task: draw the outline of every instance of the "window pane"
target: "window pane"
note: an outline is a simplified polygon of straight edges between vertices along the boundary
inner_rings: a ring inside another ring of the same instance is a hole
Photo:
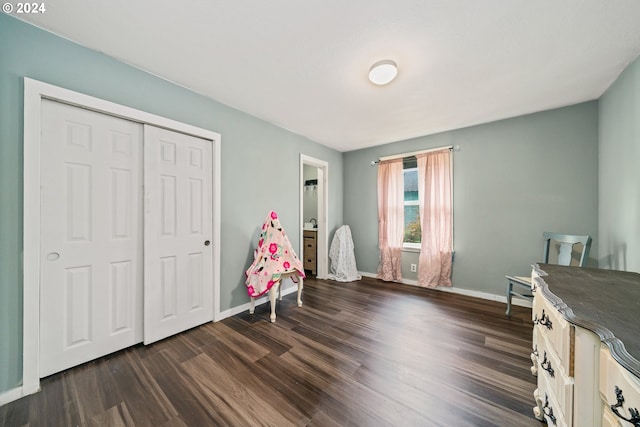
[[[407,168],[408,164],[405,164],[404,175],[404,199],[405,205],[404,209],[405,219],[405,224],[404,243],[421,243],[421,233],[419,215],[418,196],[418,172],[416,167]]]
[[[419,215],[419,206],[413,205],[405,205],[404,211],[405,215],[405,224],[404,243],[421,243],[421,231]]]
[[[403,169],[416,169],[417,167],[417,158],[414,156],[409,156],[411,157],[407,157],[403,158]]]
[[[417,195],[418,189],[418,173],[416,168],[411,169],[404,169],[404,190],[406,195],[409,192],[415,192]]]
[[[405,191],[404,194],[404,201],[415,201],[419,200],[418,197],[418,191]]]

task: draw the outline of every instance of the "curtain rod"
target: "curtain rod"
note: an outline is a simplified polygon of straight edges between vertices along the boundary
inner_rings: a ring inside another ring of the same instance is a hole
[[[411,152],[404,153],[388,156],[381,157],[375,161],[371,161],[371,166],[378,164],[381,161],[391,160],[401,158],[409,157],[421,154],[435,151],[439,151],[447,148],[451,151],[458,151],[461,149],[457,144],[455,147],[450,145],[451,146],[445,146],[429,149]]]

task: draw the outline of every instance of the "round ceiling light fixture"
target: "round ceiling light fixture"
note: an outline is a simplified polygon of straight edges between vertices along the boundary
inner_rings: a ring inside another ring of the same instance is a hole
[[[377,85],[384,85],[389,83],[394,80],[397,75],[398,71],[397,65],[394,61],[390,60],[382,60],[373,64],[370,69],[369,74],[369,80],[373,83]]]

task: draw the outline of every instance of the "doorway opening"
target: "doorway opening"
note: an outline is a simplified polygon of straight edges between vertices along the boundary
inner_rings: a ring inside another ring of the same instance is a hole
[[[326,279],[328,274],[328,162],[301,154],[300,159],[300,241],[301,255],[305,258],[305,270],[315,271],[316,278]],[[308,258],[310,248],[315,254],[315,259]],[[315,270],[308,268],[314,266]]]

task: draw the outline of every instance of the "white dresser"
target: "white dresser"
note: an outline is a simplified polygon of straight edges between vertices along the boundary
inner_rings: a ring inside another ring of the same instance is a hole
[[[534,393],[536,404],[533,411],[536,417],[547,422],[549,426],[565,426],[584,427],[607,426],[640,427],[640,317],[640,274],[626,272],[539,264],[533,267],[532,277],[534,300],[532,313],[533,331],[532,372],[537,375],[537,388]]]

